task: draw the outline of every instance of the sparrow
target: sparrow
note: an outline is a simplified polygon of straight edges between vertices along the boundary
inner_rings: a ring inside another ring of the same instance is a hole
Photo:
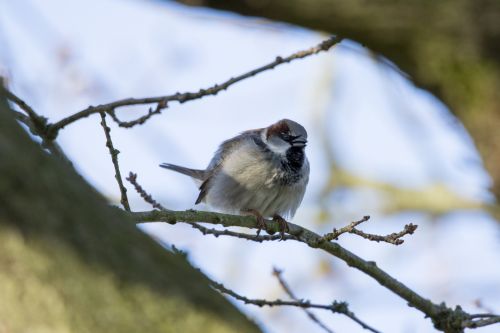
[[[268,217],[279,223],[281,239],[289,228],[285,218],[293,217],[303,198],[308,183],[310,167],[305,152],[307,141],[307,133],[304,127],[290,119],[283,119],[265,128],[249,130],[223,142],[218,148],[206,169],[192,169],[172,164],[163,163],[159,166],[192,177],[198,185],[200,190],[196,203],[204,202],[217,210],[225,213],[255,216],[258,224],[257,236],[263,228],[267,230],[263,217]]]

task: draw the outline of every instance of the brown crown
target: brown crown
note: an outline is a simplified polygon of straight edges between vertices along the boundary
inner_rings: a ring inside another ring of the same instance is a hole
[[[279,133],[283,132],[287,132],[290,130],[288,124],[283,120],[280,121],[272,125],[268,128],[267,134],[267,138],[268,138],[273,135],[279,135]]]

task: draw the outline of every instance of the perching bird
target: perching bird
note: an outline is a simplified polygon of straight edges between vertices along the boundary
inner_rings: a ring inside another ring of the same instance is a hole
[[[165,163],[160,166],[192,177],[200,186],[200,192],[195,204],[203,202],[216,209],[225,213],[244,214],[250,214],[256,217],[259,227],[258,235],[262,227],[266,228],[263,217],[271,217],[280,224],[282,237],[288,226],[284,217],[289,218],[293,217],[303,198],[309,177],[309,164],[304,151],[307,141],[307,133],[303,126],[291,120],[284,119],[266,128],[251,130],[246,131],[222,143],[205,170],[198,170]]]

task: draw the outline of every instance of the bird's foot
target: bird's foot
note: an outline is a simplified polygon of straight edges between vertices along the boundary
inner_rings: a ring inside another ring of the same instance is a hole
[[[273,217],[273,221],[274,221],[278,222],[280,229],[280,240],[284,240],[284,236],[285,232],[289,232],[289,227],[288,223],[284,218],[277,214],[276,213]]]
[[[257,232],[257,236],[259,236],[262,229],[266,230],[267,232],[267,226],[265,222],[264,218],[260,212],[254,209],[250,209],[242,211],[242,213],[252,215],[256,218],[257,226],[258,227]]]

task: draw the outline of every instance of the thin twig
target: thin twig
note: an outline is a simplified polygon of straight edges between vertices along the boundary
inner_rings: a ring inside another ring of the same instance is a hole
[[[492,325],[498,323],[500,323],[500,316],[491,316],[491,317],[487,319],[473,320],[469,320],[462,323],[462,327],[465,328],[477,328]]]
[[[473,314],[469,315],[470,320],[471,319],[484,318],[500,318],[500,316],[492,313],[483,313],[481,314]]]
[[[388,235],[382,236],[381,235],[369,234],[354,228],[350,233],[355,234],[369,240],[377,242],[385,242],[396,245],[400,245],[404,243],[404,240],[400,238],[406,235],[410,235],[414,233],[418,226],[411,223],[406,225],[402,231],[396,233],[392,233]]]
[[[12,110],[16,119],[21,122],[28,127],[31,133],[36,135],[36,128],[35,130],[34,125],[31,121],[29,117],[25,114],[24,113]]]
[[[273,270],[273,274],[277,279],[282,288],[288,295],[291,298],[295,301],[299,301],[299,300],[294,294],[289,286],[284,279],[282,275],[282,271],[274,267]],[[329,328],[322,322],[317,317],[314,313],[310,311],[306,308],[302,308],[303,310],[309,318],[324,330],[329,333],[333,333],[333,331]]]
[[[113,111],[120,107],[135,105],[139,105],[159,103],[167,103],[171,101],[175,101],[182,103],[211,95],[216,95],[236,83],[256,75],[265,71],[273,69],[278,66],[295,60],[300,59],[328,50],[343,40],[337,36],[334,36],[327,39],[316,46],[306,50],[300,51],[286,57],[276,57],[275,60],[266,65],[260,67],[230,79],[220,84],[216,84],[211,87],[194,92],[177,93],[172,95],[144,98],[129,98],[102,105],[94,106],[90,106],[87,108],[63,119],[49,126],[48,130],[50,138],[55,138],[60,130],[66,126],[78,120],[89,116],[96,113]]]
[[[210,234],[216,237],[223,236],[230,236],[243,239],[259,242],[280,240],[282,239],[280,234],[270,235],[256,235],[236,232],[225,229],[219,230],[211,228],[207,228],[199,224],[193,223],[192,227],[198,230],[205,235]],[[296,237],[292,235],[284,235],[283,240],[292,239],[295,241]]]
[[[125,128],[130,128],[137,125],[141,125],[148,120],[148,119],[157,114],[161,114],[161,111],[166,108],[167,108],[167,103],[164,101],[159,101],[155,109],[149,108],[148,113],[145,115],[140,117],[135,120],[131,121],[122,121],[118,119],[115,113],[115,108],[107,112],[118,125],[119,126]]]
[[[164,207],[155,200],[153,198],[150,194],[147,193],[137,181],[137,174],[130,172],[129,171],[129,176],[125,179],[128,181],[133,185],[135,189],[140,195],[147,203],[151,204],[152,207],[158,209],[162,211],[170,211]]]
[[[48,127],[47,118],[39,115],[35,112],[33,108],[12,92],[6,89],[7,98],[17,105],[21,109],[28,115],[13,110],[16,119],[20,121],[27,126],[31,133],[41,138],[41,146],[46,149],[53,155],[72,167],[73,167],[73,164],[67,157],[59,145],[54,141],[48,139],[47,134]]]
[[[39,115],[25,102],[11,91],[7,89],[5,89],[7,96],[7,98],[13,102],[21,108],[28,116],[31,120],[34,129],[40,134],[46,133],[47,127],[47,118]]]
[[[361,220],[352,222],[348,225],[339,229],[335,229],[330,233],[326,234],[317,241],[321,242],[335,240],[337,240],[339,236],[345,233],[349,233],[354,234],[371,241],[380,242],[385,242],[396,245],[400,245],[405,242],[401,238],[406,235],[414,233],[418,226],[410,223],[406,225],[402,231],[383,236],[384,235],[378,235],[366,233],[355,228],[360,224],[369,220],[371,216],[364,216]]]
[[[290,297],[296,301],[300,301],[300,299],[294,295],[290,287],[286,282],[282,276],[282,271],[276,268],[273,268],[273,274],[278,280],[280,284],[285,291]],[[358,318],[353,312],[349,311],[347,305],[345,310],[346,310],[344,314],[356,322],[365,329],[369,330],[373,332],[378,332],[378,331],[365,323]],[[331,332],[331,330],[327,327],[311,312],[306,309],[303,309],[309,317],[321,327],[327,331]]]
[[[255,305],[260,307],[265,306],[273,307],[274,306],[291,306],[303,308],[314,308],[319,309],[328,310],[334,313],[337,313],[345,315],[352,319],[347,313],[351,313],[348,309],[347,303],[334,301],[329,305],[319,304],[315,304],[305,300],[291,301],[284,301],[279,299],[272,301],[267,300],[263,299],[251,299],[244,296],[240,295],[233,291],[227,288],[223,285],[212,280],[211,283],[213,288],[238,300],[242,301],[246,304],[250,304]],[[380,332],[364,324],[362,327],[376,333]],[[361,325],[360,321],[356,321],[357,323]]]
[[[369,220],[371,216],[364,216],[363,218],[357,221],[354,221],[350,223],[350,224],[339,229],[335,229],[330,233],[326,234],[322,237],[321,237],[320,241],[326,241],[337,240],[339,236],[345,233],[350,233],[356,226]]]
[[[105,117],[106,117],[105,113],[101,112],[100,114],[101,118],[101,123],[100,123],[103,128],[105,134],[106,140],[106,145],[108,148],[114,168],[115,172],[115,178],[118,184],[121,196],[121,200],[120,201],[123,206],[125,210],[130,212],[130,207],[126,193],[127,189],[124,187],[118,162],[118,158],[119,150],[115,149],[113,145],[110,133],[111,129],[107,125]]]

